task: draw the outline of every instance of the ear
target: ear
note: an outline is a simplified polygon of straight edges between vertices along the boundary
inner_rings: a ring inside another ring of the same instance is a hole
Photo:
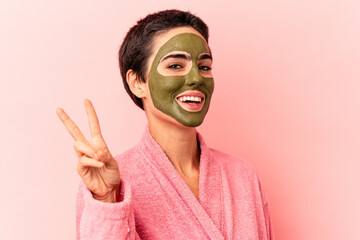
[[[131,91],[136,97],[141,98],[145,97],[145,83],[141,81],[136,73],[131,69],[129,69],[126,74],[126,76],[127,84],[128,84]]]

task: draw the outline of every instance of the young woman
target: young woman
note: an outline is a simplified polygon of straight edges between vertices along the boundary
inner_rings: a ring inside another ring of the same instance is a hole
[[[79,129],[61,108],[57,109],[57,114],[75,140],[75,150],[78,156],[78,172],[82,178],[77,201],[77,239],[265,239],[274,239],[271,226],[267,199],[254,168],[246,161],[207,147],[203,139],[196,129],[203,121],[208,110],[215,83],[211,73],[212,55],[208,43],[208,28],[202,20],[188,12],[168,10],[149,15],[140,21],[129,30],[119,51],[119,61],[122,76],[126,90],[137,105],[144,110],[148,123],[142,139],[135,147],[114,158],[101,135],[99,123],[94,108],[89,100],[84,100],[92,136],[91,140],[86,140]]]

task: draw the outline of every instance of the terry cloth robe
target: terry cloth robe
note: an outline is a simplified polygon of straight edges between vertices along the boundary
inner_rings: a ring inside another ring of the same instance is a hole
[[[197,132],[197,137],[201,147],[199,185],[199,201],[173,166],[162,149],[152,137],[147,127],[142,139],[136,146],[115,158],[118,163],[121,175],[120,202],[114,203],[105,203],[94,199],[82,181],[79,188],[76,207],[76,217],[77,239],[169,239],[212,239],[217,240],[224,239],[257,240],[274,239],[270,218],[268,201],[265,193],[260,184],[259,178],[253,167],[246,161],[207,147],[201,135]]]

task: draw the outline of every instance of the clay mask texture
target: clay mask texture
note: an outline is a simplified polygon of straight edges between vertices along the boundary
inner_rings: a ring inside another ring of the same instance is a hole
[[[197,127],[202,123],[209,108],[211,98],[214,88],[214,81],[210,73],[210,77],[206,77],[200,72],[198,64],[199,56],[205,53],[211,55],[210,50],[205,40],[196,34],[190,33],[183,33],[174,36],[165,43],[158,51],[151,66],[148,79],[150,92],[153,103],[157,109],[173,118],[178,122],[189,127]],[[167,75],[165,76],[159,73],[158,66],[163,57],[174,51],[179,51],[188,53],[191,57],[191,67],[185,75]],[[176,100],[176,96],[188,90],[193,90],[202,92],[205,95],[204,104],[201,110],[196,112],[190,112],[181,107]]]

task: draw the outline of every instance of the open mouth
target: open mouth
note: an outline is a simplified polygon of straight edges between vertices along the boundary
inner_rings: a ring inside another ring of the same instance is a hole
[[[176,100],[183,109],[190,112],[197,112],[202,110],[205,100],[205,95],[202,93],[198,91],[185,91],[185,92],[181,94],[176,97]]]
[[[188,96],[184,96],[182,97],[178,97],[177,100],[180,100],[178,101],[190,104],[198,104],[202,102],[203,100],[203,98],[202,97]]]

